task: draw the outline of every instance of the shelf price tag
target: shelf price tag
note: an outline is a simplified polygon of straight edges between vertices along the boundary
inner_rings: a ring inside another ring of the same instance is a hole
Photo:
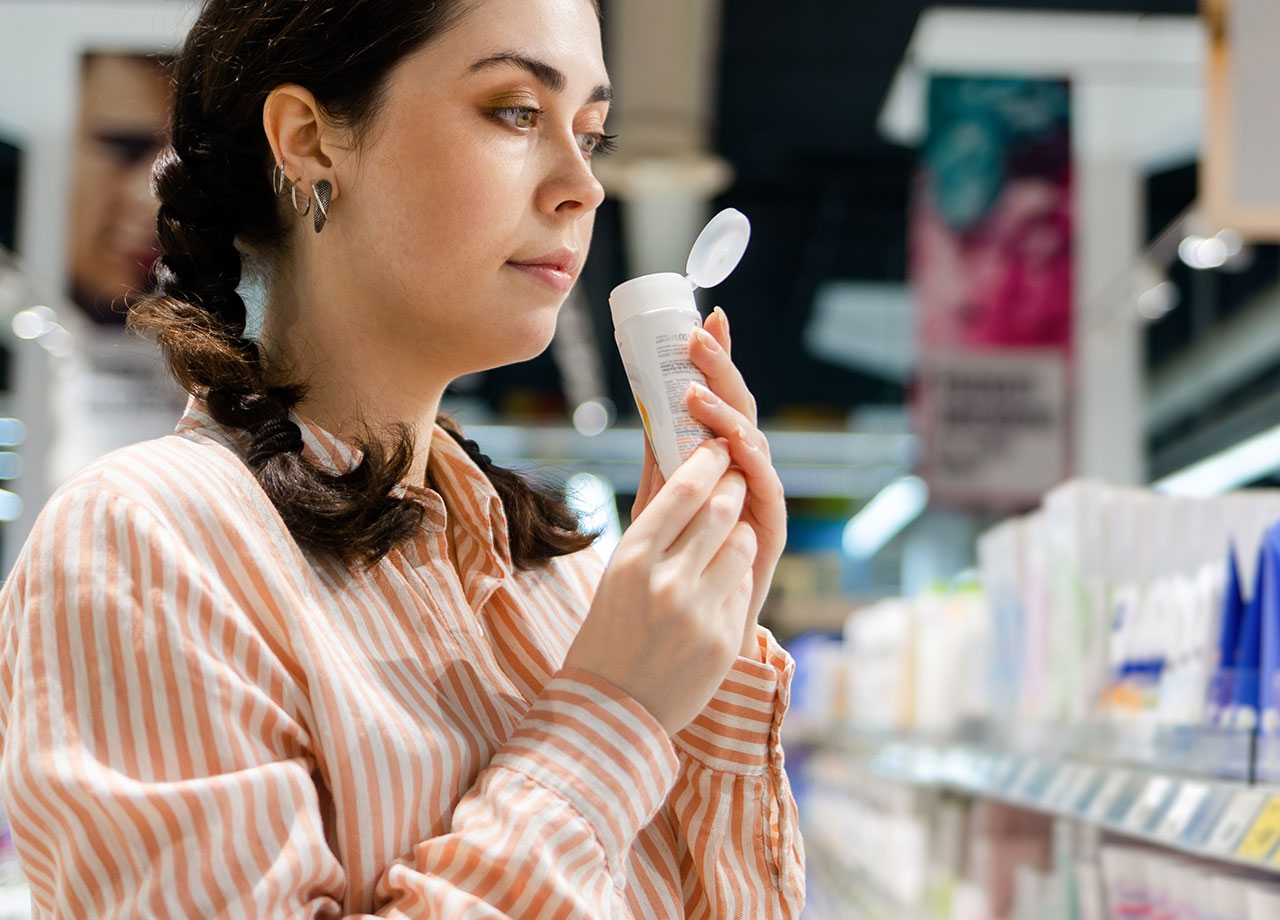
[[[1157,837],[1168,842],[1178,842],[1208,795],[1210,788],[1208,784],[1196,782],[1186,782],[1181,787],[1168,811],[1155,831]]]
[[[1010,755],[1002,755],[997,761],[992,771],[991,786],[992,791],[1007,789],[1018,772],[1019,766],[1018,760]]]
[[[1065,807],[1068,794],[1074,786],[1080,768],[1075,763],[1067,763],[1059,769],[1046,789],[1041,799],[1041,804],[1050,809],[1058,810]]]
[[[1267,798],[1267,793],[1254,789],[1239,791],[1233,796],[1215,825],[1204,848],[1208,852],[1219,855],[1230,855],[1235,851],[1251,822],[1262,807]]]
[[[1121,769],[1116,769],[1108,775],[1105,782],[1090,804],[1087,814],[1087,818],[1094,823],[1102,823],[1107,821],[1109,816],[1126,790],[1132,776],[1128,771]]]
[[[1266,858],[1280,840],[1280,795],[1272,795],[1265,803],[1237,848],[1236,856],[1242,859],[1260,861]]]
[[[1008,794],[1015,798],[1025,798],[1028,789],[1034,781],[1040,769],[1040,765],[1036,760],[1029,758],[1021,763],[1008,786]]]
[[[1021,792],[1024,798],[1033,803],[1042,806],[1047,803],[1048,792],[1064,768],[1061,764],[1046,763],[1040,764],[1025,787]]]
[[[1090,765],[1079,765],[1076,778],[1071,787],[1068,791],[1063,806],[1064,810],[1077,814],[1083,814],[1090,803],[1100,781],[1101,773],[1098,767]]]
[[[1169,798],[1176,785],[1175,781],[1166,776],[1158,775],[1149,778],[1138,797],[1122,821],[1122,826],[1127,830],[1140,833],[1145,831],[1153,819]]]

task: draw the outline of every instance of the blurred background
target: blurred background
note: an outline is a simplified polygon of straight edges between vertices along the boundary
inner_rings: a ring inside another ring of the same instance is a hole
[[[705,313],[718,303],[732,320],[735,359],[753,390],[789,499],[789,541],[764,616],[799,661],[785,742],[810,851],[810,917],[999,918],[1207,917],[1280,919],[1280,794],[1273,736],[1280,721],[1280,513],[1280,168],[1280,5],[1273,0],[1094,0],[870,3],[859,0],[601,0],[620,151],[596,168],[607,190],[590,259],[548,351],[532,361],[457,380],[444,406],[499,464],[525,468],[607,531],[598,548],[606,556],[629,518],[643,438],[609,320],[609,290],[639,273],[682,270],[697,231],[721,208],[739,208],[754,225],[747,256],[724,284],[698,294]],[[151,347],[122,328],[127,295],[148,287],[156,251],[147,173],[164,139],[170,58],[198,8],[192,0],[8,0],[0,5],[0,489],[0,574],[7,573],[42,503],[70,473],[108,450],[170,431],[184,403]]]

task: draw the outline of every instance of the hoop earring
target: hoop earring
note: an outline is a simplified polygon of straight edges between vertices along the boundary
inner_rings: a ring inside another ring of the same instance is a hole
[[[332,193],[332,184],[327,180],[322,180],[312,185],[316,205],[316,209],[314,217],[314,228],[317,235],[322,231],[328,219],[328,210]]]
[[[298,181],[293,181],[291,191],[291,200],[296,213],[301,217],[305,217],[310,213],[312,202],[311,197],[304,192],[303,196],[306,206],[300,207],[298,201]]]
[[[282,161],[276,164],[273,170],[272,182],[274,191],[277,197],[283,194],[286,182],[285,173],[285,163]]]

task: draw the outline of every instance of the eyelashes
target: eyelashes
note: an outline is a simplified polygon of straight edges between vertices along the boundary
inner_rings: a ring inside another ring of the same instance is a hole
[[[588,133],[576,135],[580,140],[580,144],[585,146],[583,151],[596,158],[608,156],[616,151],[618,147],[616,135],[600,133]],[[588,141],[591,145],[589,150],[585,145]]]
[[[545,113],[542,109],[531,106],[507,106],[489,110],[494,118],[519,130],[525,131],[537,129]],[[617,150],[617,136],[600,132],[582,132],[575,135],[584,154],[592,158],[605,157]]]

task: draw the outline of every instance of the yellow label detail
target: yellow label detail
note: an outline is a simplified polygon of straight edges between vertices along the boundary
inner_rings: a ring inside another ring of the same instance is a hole
[[[1272,796],[1265,804],[1236,850],[1236,855],[1243,859],[1260,861],[1266,858],[1280,840],[1280,796]]]
[[[651,446],[653,442],[650,420],[644,405],[642,401],[637,396],[636,400],[637,406],[640,413],[644,429]]]

